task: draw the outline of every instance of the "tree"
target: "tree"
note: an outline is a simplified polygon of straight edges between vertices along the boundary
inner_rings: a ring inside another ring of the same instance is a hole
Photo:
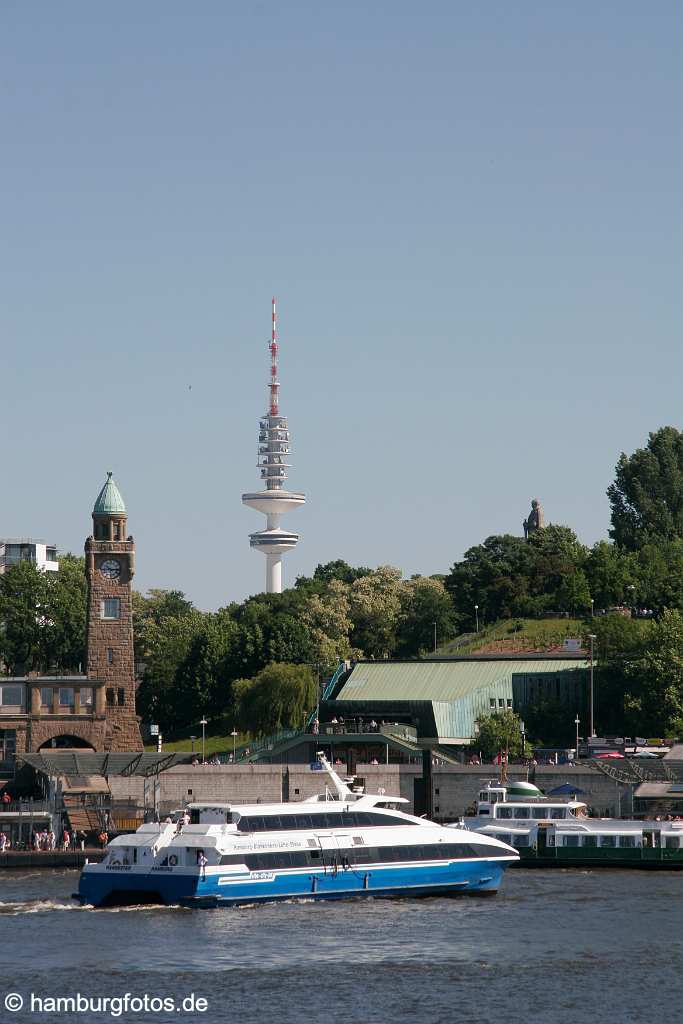
[[[517,614],[529,592],[529,584],[534,558],[532,548],[524,539],[510,535],[494,535],[487,538],[484,543],[473,547],[466,551],[462,562],[455,563],[445,581],[445,586],[452,599],[455,611],[463,628],[473,630],[475,623],[475,604],[479,606],[481,619],[483,612],[488,621]]]
[[[476,744],[485,757],[492,757],[502,751],[507,751],[509,755],[515,755],[521,752],[521,719],[511,709],[478,716],[476,720],[478,730]]]
[[[636,450],[630,457],[622,452],[615,469],[615,480],[608,489],[607,494],[612,508],[611,517],[612,527],[610,535],[618,545],[628,550],[636,550],[652,540],[683,538],[683,434],[674,427],[666,426],[650,434],[646,447]]]
[[[596,609],[603,609],[622,604],[630,598],[629,586],[633,583],[634,568],[631,555],[612,543],[604,540],[596,542],[589,552],[584,565],[584,570],[588,583],[590,594],[593,598]]]
[[[0,631],[0,659],[8,668],[10,675],[16,675],[31,671],[39,670],[43,667],[45,655],[45,631],[49,624],[48,601],[48,586],[45,574],[28,561],[24,561],[10,567],[0,578],[0,621],[3,625]]]
[[[143,678],[137,693],[137,710],[146,720],[157,723],[165,730],[185,725],[191,720],[182,705],[175,692],[176,680],[179,668],[187,659],[195,637],[200,634],[204,623],[204,614],[195,610],[191,613],[177,618],[169,617],[163,618],[150,629],[147,638],[148,643]]]
[[[398,617],[396,646],[394,653],[399,657],[416,657],[433,651],[435,635],[438,644],[444,643],[455,635],[455,617],[452,602],[442,582],[428,577],[416,577],[404,583],[400,596],[400,612]]]
[[[87,599],[87,584],[85,572],[85,559],[71,554],[60,555],[58,572],[44,573],[46,609],[44,627],[42,635],[42,667],[45,672],[53,668],[58,671],[79,671],[85,663],[85,642]]]
[[[160,625],[164,619],[180,619],[191,614],[195,610],[193,604],[181,591],[152,588],[144,595],[136,591],[132,594],[135,653],[136,661],[142,661],[146,659],[154,634],[155,627]]]
[[[312,661],[327,670],[353,655],[349,636],[352,629],[352,623],[349,616],[349,586],[335,579],[330,582],[323,593],[309,595],[303,613],[303,621],[308,631],[311,644]]]
[[[353,626],[351,637],[353,646],[370,658],[382,658],[391,654],[395,645],[395,635],[401,603],[400,598],[402,583],[402,575],[400,570],[391,566],[380,566],[375,571],[354,581],[349,590],[349,611]]]
[[[272,663],[263,669],[252,679],[241,679],[236,681],[233,688],[236,710],[236,719],[240,728],[255,735],[269,734],[285,729],[301,727],[306,713],[312,709],[317,698],[317,679],[309,666]]]
[[[678,733],[683,725],[683,616],[679,610],[666,610],[658,622],[654,623],[646,635],[640,650],[625,659],[624,670],[625,679],[624,710],[625,721],[632,735],[637,734],[666,736]]]

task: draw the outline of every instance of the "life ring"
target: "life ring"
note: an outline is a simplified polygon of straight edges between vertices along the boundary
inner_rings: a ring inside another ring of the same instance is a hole
[[[120,866],[122,861],[117,858],[113,858],[110,863],[113,865]]]
[[[178,863],[178,858],[177,856],[173,854],[174,855],[170,855],[168,860],[169,866],[176,866]]]

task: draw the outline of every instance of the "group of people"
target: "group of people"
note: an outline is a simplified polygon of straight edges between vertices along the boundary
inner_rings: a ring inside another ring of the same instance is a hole
[[[79,848],[84,851],[87,835],[84,830],[70,830],[65,828],[59,836],[53,829],[35,830],[32,835],[31,848],[36,852],[53,852],[58,848],[65,852]]]
[[[192,758],[191,766],[199,766],[200,764],[206,766],[221,766],[221,761],[217,754],[216,754],[208,760],[200,761],[196,756]],[[232,762],[232,755],[230,759]]]

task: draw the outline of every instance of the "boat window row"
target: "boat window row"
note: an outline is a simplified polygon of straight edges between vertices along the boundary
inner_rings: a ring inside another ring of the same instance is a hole
[[[273,815],[248,815],[240,816],[236,823],[239,831],[248,832],[303,830],[379,826],[413,825],[418,823],[397,816],[369,811],[338,811]]]
[[[351,868],[360,865],[439,860],[474,859],[495,859],[506,856],[506,852],[488,845],[475,843],[461,844],[440,843],[415,846],[356,847],[338,850],[318,850],[284,851],[242,855],[222,855],[220,865],[235,864],[245,864],[249,871],[260,871],[302,867]]]
[[[497,807],[496,817],[507,819],[528,819],[530,818],[539,820],[548,819],[558,820],[567,818],[567,808],[561,807],[536,806],[531,808],[523,806],[516,807],[504,806]]]

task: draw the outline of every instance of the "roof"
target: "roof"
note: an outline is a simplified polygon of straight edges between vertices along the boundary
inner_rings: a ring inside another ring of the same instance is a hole
[[[669,762],[673,761],[676,762],[680,761],[683,762],[683,744],[678,743],[671,746],[670,750],[663,756],[663,760]]]
[[[359,662],[355,664],[349,677],[338,695],[336,700],[398,700],[455,701],[475,691],[511,679],[514,675],[554,673],[587,669],[590,663],[585,659],[535,658],[531,659],[499,660],[483,659],[460,661],[378,662]]]
[[[683,788],[674,783],[668,782],[644,782],[637,786],[633,793],[636,798],[666,798],[672,800],[683,800]]]
[[[116,513],[125,514],[126,512],[125,505],[121,494],[113,478],[111,470],[109,471],[107,479],[96,500],[93,510],[93,514],[103,515]]]
[[[191,763],[192,754],[130,752],[126,753],[95,753],[91,751],[72,750],[68,751],[47,750],[39,753],[24,754],[16,753],[18,763],[26,764],[47,775],[82,776],[151,776],[177,765]]]

